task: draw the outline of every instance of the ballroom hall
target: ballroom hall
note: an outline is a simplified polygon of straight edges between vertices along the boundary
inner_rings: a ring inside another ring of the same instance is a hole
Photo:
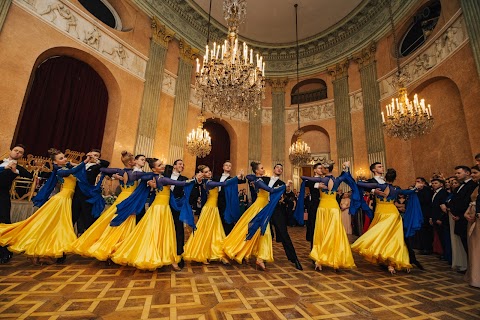
[[[0,275],[0,319],[480,319],[480,121],[480,0],[0,0]]]

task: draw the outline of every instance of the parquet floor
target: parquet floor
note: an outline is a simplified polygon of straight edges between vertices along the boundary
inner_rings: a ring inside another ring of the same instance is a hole
[[[176,273],[165,267],[154,272],[140,271],[130,267],[108,266],[102,262],[77,256],[69,256],[64,265],[33,266],[22,256],[15,256],[9,264],[0,265],[0,319],[236,319],[457,319],[480,319],[480,289],[471,288],[463,280],[463,275],[451,271],[447,265],[434,256],[419,256],[427,271],[414,270],[409,274],[401,272],[393,276],[378,267],[367,264],[360,257],[356,256],[357,269],[337,272],[329,269],[317,273],[308,259],[309,244],[303,240],[305,229],[296,227],[289,230],[305,271],[299,271],[286,259],[281,244],[274,243],[275,262],[267,265],[268,272],[257,271],[249,264],[228,266],[215,263],[209,265],[189,264],[180,272]]]

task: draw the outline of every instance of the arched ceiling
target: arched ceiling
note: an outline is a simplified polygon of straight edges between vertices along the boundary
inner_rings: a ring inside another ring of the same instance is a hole
[[[268,44],[285,44],[295,42],[295,17],[294,4],[298,2],[299,34],[299,39],[305,39],[310,38],[330,28],[348,16],[363,2],[367,2],[367,0],[344,0],[338,1],[324,0],[251,0],[247,2],[247,13],[245,22],[240,27],[239,34],[244,38],[254,42]],[[223,13],[223,0],[212,0],[212,18],[225,27],[226,23]],[[210,0],[193,0],[198,6],[208,14],[209,8]]]

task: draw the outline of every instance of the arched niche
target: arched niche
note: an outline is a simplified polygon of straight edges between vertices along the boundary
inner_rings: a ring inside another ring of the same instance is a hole
[[[301,104],[311,102],[327,99],[327,86],[325,80],[315,78],[311,79],[304,80],[295,85],[292,89],[291,94],[291,104],[293,105],[299,103]]]

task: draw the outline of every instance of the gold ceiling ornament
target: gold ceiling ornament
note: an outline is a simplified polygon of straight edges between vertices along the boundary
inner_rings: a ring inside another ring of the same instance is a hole
[[[298,166],[304,165],[309,163],[311,156],[311,152],[310,148],[306,142],[300,139],[304,132],[300,129],[300,104],[301,103],[297,102],[297,112],[298,128],[293,135],[297,137],[295,142],[289,147],[289,158],[293,165]],[[299,82],[299,57],[298,34],[298,13],[297,15],[298,4],[294,4],[295,11],[296,41],[296,53],[297,65],[296,69],[297,81],[297,86]],[[297,89],[300,90],[300,88]]]
[[[406,88],[409,78],[408,72],[401,70],[398,53],[397,41],[395,32],[395,28],[393,18],[391,0],[389,1],[389,12],[394,42],[394,47],[397,65],[397,75],[393,78],[392,85],[398,89],[398,98],[392,98],[392,102],[386,106],[386,117],[384,111],[381,112],[383,126],[387,135],[393,137],[408,140],[429,133],[434,124],[434,120],[432,116],[431,106],[426,104],[424,99],[419,99],[416,93],[412,101],[408,99],[408,93]]]
[[[209,154],[212,149],[211,138],[209,132],[203,128],[203,123],[205,122],[205,118],[202,113],[198,117],[199,122],[197,128],[192,130],[187,137],[187,151],[191,154],[199,158],[203,158]]]
[[[245,21],[247,0],[224,0],[223,4],[224,16],[228,26],[228,35],[223,44],[214,42],[212,46],[209,45],[211,0],[210,4],[207,43],[202,63],[197,59],[195,88],[205,103],[205,109],[220,117],[232,114],[240,114],[248,116],[250,111],[258,111],[261,107],[261,103],[265,96],[265,63],[258,53],[254,54],[245,42],[241,46],[238,40],[238,26]]]

